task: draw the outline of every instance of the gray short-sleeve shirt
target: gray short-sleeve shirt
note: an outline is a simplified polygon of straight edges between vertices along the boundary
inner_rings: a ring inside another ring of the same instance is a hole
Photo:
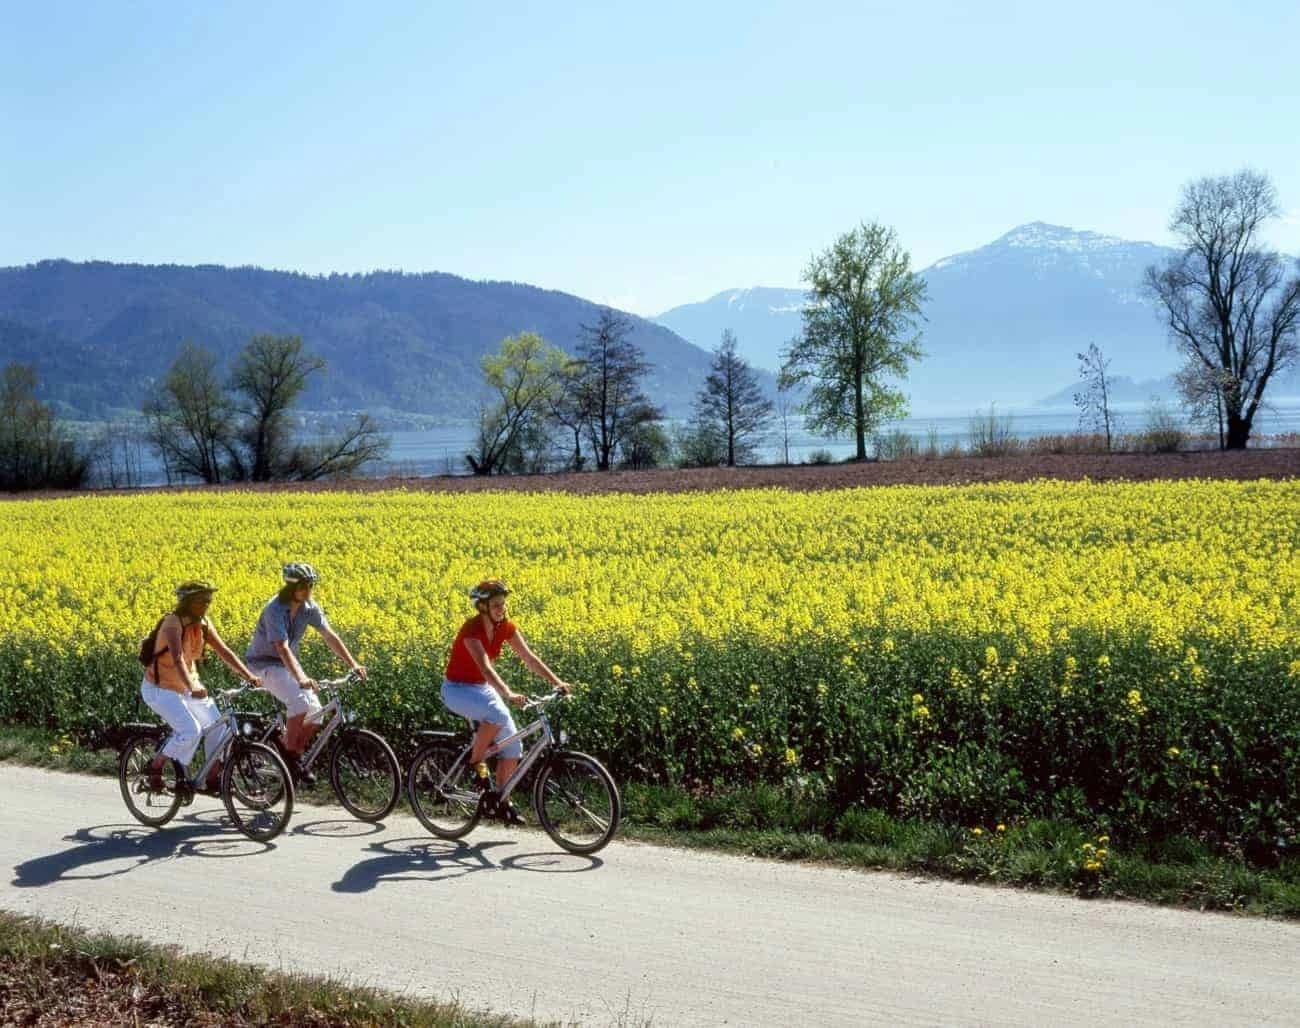
[[[309,599],[299,607],[296,617],[290,617],[290,605],[281,601],[278,596],[272,598],[263,608],[245,657],[252,668],[281,663],[275,643],[287,641],[295,656],[299,655],[299,646],[308,626],[324,631],[330,627],[322,607]]]

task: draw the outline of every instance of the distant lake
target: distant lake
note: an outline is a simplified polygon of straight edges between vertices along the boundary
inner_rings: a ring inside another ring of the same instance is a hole
[[[392,475],[407,477],[469,474],[464,457],[475,441],[475,427],[464,423],[417,430],[408,429],[387,431],[392,443],[387,460],[370,467],[368,474],[373,477]],[[928,447],[932,435],[940,451],[969,441],[972,417],[988,417],[989,408],[974,414],[912,417],[885,425],[882,434],[900,430],[910,434],[922,449]],[[1080,433],[1078,411],[1073,409],[997,408],[993,411],[999,419],[1010,418],[1010,434],[1020,439]],[[807,463],[819,450],[829,453],[834,461],[852,457],[856,449],[851,437],[829,439],[806,431],[800,418],[791,418],[789,456],[792,463]],[[1300,433],[1300,397],[1286,397],[1271,405],[1256,418],[1252,439],[1286,433]],[[1142,431],[1148,409],[1143,405],[1119,405],[1119,433]],[[758,449],[760,463],[780,463],[784,457],[780,431],[772,431]],[[152,453],[143,454],[143,474],[145,485],[163,484],[162,470]]]
[[[463,456],[475,442],[473,428],[452,426],[426,430],[389,432],[392,442],[388,463],[377,474],[427,475],[468,473]],[[988,407],[977,414],[913,417],[884,425],[883,435],[899,429],[913,436],[923,449],[929,444],[932,432],[941,452],[955,444],[967,445],[973,416],[988,417]],[[1010,417],[1010,433],[1020,439],[1080,433],[1078,409],[996,408],[994,412],[999,420]],[[800,418],[792,418],[789,449],[791,463],[808,462],[816,451],[828,451],[836,461],[854,456],[856,446],[850,436],[832,440],[806,431]],[[1252,437],[1300,432],[1300,397],[1286,397],[1256,417]],[[1147,408],[1145,404],[1117,406],[1120,433],[1141,431],[1146,423]],[[780,431],[770,433],[765,443],[759,446],[759,463],[779,463],[784,457]],[[1177,418],[1182,413],[1169,408]]]

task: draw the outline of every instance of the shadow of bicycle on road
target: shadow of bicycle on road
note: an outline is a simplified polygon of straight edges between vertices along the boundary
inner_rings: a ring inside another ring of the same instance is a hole
[[[213,819],[210,812],[202,811],[174,822],[162,829],[152,829],[134,824],[105,824],[82,828],[63,838],[75,844],[59,852],[31,859],[15,865],[12,885],[18,887],[39,887],[62,881],[99,880],[121,875],[153,862],[179,858],[225,859],[252,856],[273,850],[274,844],[257,842],[233,833],[222,819]]]
[[[530,852],[513,854],[494,861],[488,850],[518,846],[517,842],[504,840],[470,845],[464,842],[415,837],[371,843],[367,848],[378,855],[352,865],[331,888],[336,893],[361,893],[371,891],[382,882],[440,882],[483,871],[527,871],[537,873],[580,873],[603,867],[603,861],[595,857],[553,852]]]

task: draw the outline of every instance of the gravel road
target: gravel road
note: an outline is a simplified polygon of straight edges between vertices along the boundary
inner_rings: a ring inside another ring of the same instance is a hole
[[[149,830],[130,821],[113,780],[0,765],[0,794],[5,824],[0,852],[8,873],[0,905],[9,910],[288,969],[342,976],[358,982],[526,1016],[594,1024],[1133,1024],[1137,1023],[1300,1024],[1300,924],[1192,912],[682,851],[616,842],[592,859],[563,854],[540,832],[482,826],[459,844],[434,839],[406,815],[376,827],[352,821],[336,808],[300,807],[289,830],[271,846],[251,843],[229,829],[219,803],[201,797],[164,830]]]

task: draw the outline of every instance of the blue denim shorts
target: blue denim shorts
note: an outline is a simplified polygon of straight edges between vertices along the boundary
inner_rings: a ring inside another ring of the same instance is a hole
[[[497,744],[517,732],[515,723],[505,702],[492,686],[486,683],[459,683],[445,680],[441,688],[441,698],[449,710],[472,721],[489,723],[499,726],[494,739]],[[500,752],[499,756],[519,758],[523,751],[522,743],[517,740]]]

